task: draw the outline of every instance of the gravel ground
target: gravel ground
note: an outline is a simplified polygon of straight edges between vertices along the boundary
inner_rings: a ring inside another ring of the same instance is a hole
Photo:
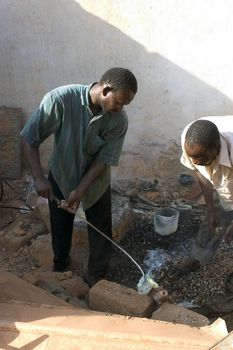
[[[199,227],[200,222],[204,216],[204,206],[194,206],[190,213],[181,213],[177,232],[167,237],[161,236],[155,233],[153,221],[153,211],[146,211],[145,215],[142,211],[135,211],[135,226],[134,230],[130,232],[121,240],[120,245],[135,259],[146,273],[148,270],[148,265],[144,258],[148,255],[148,250],[154,250],[154,259],[149,259],[149,266],[153,266],[153,270],[157,283],[168,291],[173,303],[189,307],[198,307],[203,304],[209,303],[217,297],[224,295],[224,281],[226,277],[233,269],[233,256],[232,252],[233,244],[228,245],[221,243],[216,255],[212,262],[196,271],[180,277],[175,280],[169,280],[168,275],[174,263],[178,261],[190,251],[191,246]],[[131,260],[115,247],[114,251],[108,277],[111,280],[124,285],[128,287],[136,289],[137,283],[141,277],[141,273]],[[233,314],[225,316],[219,315],[227,321],[228,330],[233,330]]]

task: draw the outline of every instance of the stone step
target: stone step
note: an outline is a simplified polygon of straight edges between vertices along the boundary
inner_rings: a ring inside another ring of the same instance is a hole
[[[156,349],[167,350],[207,350],[214,344],[227,336],[227,332],[225,323],[221,318],[210,326],[199,328],[145,319],[126,317],[118,315],[108,315],[105,313],[93,312],[89,310],[75,309],[58,306],[50,306],[46,305],[38,306],[32,304],[20,303],[16,304],[6,303],[0,303],[0,349],[18,349],[63,350],[72,350],[76,349],[89,350],[152,350]]]

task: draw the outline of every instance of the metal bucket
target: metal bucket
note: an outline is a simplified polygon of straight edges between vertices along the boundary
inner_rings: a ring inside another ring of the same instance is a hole
[[[168,207],[157,210],[154,216],[154,222],[155,232],[163,236],[166,236],[176,232],[178,225],[179,215],[179,211],[174,208],[173,208]]]

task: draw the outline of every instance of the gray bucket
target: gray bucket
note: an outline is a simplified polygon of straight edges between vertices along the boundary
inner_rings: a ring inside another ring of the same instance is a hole
[[[154,222],[155,232],[163,236],[166,236],[176,232],[178,226],[179,212],[179,211],[174,208],[166,207],[168,208],[164,208],[157,210],[154,216]]]

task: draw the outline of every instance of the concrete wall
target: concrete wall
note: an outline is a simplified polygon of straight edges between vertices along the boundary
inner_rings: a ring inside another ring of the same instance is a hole
[[[130,125],[119,169],[114,174],[124,176],[133,176],[156,177],[160,168],[168,166],[171,160],[174,167],[178,162],[179,154],[180,133],[185,124],[193,119],[203,115],[214,115],[233,114],[233,92],[231,78],[233,74],[233,46],[231,45],[233,29],[232,15],[233,11],[233,2],[229,0],[116,0],[0,0],[0,55],[1,59],[0,70],[0,105],[23,108],[25,119],[39,103],[44,94],[49,90],[57,86],[70,83],[89,83],[99,78],[105,70],[113,66],[122,66],[130,68],[138,78],[139,91],[134,101],[127,109],[130,120]]]

